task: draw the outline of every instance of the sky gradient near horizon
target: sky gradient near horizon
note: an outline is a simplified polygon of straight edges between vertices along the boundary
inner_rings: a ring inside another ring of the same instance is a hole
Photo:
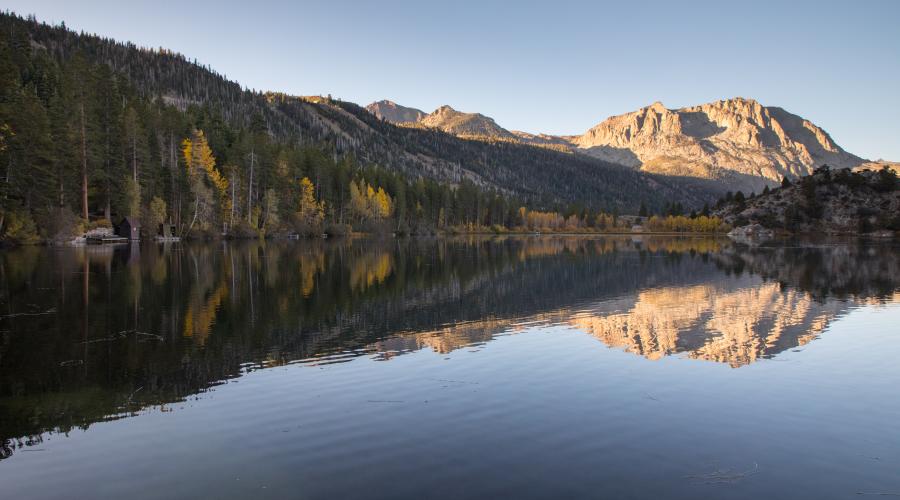
[[[611,115],[625,113],[659,100],[671,109],[736,96],[755,98],[764,105],[780,106],[823,127],[845,150],[867,158],[900,161],[900,55],[900,1],[880,0],[853,2],[691,2],[686,6],[676,2],[501,2],[497,1],[417,2],[413,1],[353,2],[333,0],[230,2],[194,1],[187,10],[184,3],[167,0],[144,2],[38,0],[6,0],[0,8],[48,22],[141,45],[175,50],[250,88],[304,95],[331,95],[364,105],[384,98],[429,112],[443,104],[492,116],[503,128],[557,134],[579,134]]]

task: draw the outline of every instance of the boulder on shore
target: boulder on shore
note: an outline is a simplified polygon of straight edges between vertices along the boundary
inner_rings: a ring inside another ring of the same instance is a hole
[[[736,241],[749,244],[759,243],[770,239],[774,237],[774,231],[759,224],[754,223],[744,226],[734,228],[728,233],[728,237]]]

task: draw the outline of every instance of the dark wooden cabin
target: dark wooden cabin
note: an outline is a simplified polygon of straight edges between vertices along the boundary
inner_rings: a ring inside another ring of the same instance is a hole
[[[124,217],[118,227],[117,234],[122,237],[132,240],[140,240],[140,222],[130,217]]]
[[[175,232],[175,228],[174,224],[168,223],[163,223],[159,225],[159,229],[158,236],[165,239],[171,239],[176,237]]]

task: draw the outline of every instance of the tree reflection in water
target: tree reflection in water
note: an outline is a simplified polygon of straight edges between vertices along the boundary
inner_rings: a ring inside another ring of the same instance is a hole
[[[384,360],[425,347],[443,353],[518,331],[522,324],[562,324],[582,330],[608,345],[654,359],[673,354],[742,366],[814,340],[832,320],[860,304],[895,302],[900,298],[900,253],[892,243],[853,242],[833,245],[781,245],[750,249],[720,239],[642,237],[465,237],[443,239],[193,243],[71,248],[21,248],[0,253],[2,315],[0,333],[0,458],[9,457],[17,446],[38,442],[45,431],[59,432],[133,414],[146,407],[176,402],[249,370],[295,362],[338,362],[351,356],[368,355]]]

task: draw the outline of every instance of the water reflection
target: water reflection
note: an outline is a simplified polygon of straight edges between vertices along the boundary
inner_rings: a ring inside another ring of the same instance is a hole
[[[787,245],[750,249],[717,239],[685,238],[476,237],[426,240],[365,240],[155,245],[66,249],[26,248],[0,253],[0,305],[0,443],[0,456],[9,456],[17,446],[38,442],[46,431],[62,432],[180,400],[249,370],[295,362],[332,363],[367,354],[383,361],[424,347],[444,354],[460,348],[476,349],[499,335],[512,335],[534,324],[563,325],[587,333],[607,345],[653,359],[675,354],[739,367],[812,341],[837,317],[861,304],[897,302],[900,285],[900,254],[891,243],[864,243],[806,246]]]
[[[723,362],[737,367],[806,343],[817,337],[833,318],[848,308],[848,304],[835,301],[817,303],[806,293],[795,290],[782,290],[781,285],[750,278],[733,283],[661,288],[639,292],[635,298],[599,306],[594,310],[577,314],[572,320],[573,324],[610,346],[620,347],[652,359],[684,351],[692,358]]]

